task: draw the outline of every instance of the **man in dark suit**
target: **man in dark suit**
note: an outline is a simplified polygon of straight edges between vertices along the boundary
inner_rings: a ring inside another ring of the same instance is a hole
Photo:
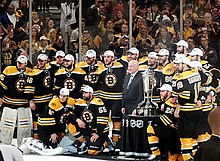
[[[195,157],[195,161],[219,161],[220,157],[220,121],[220,107],[216,107],[218,108],[214,108],[210,113],[208,117],[208,121],[211,129],[212,131],[212,135],[210,139],[206,143],[202,144],[197,152]]]
[[[124,83],[123,93],[122,104],[122,113],[127,115],[130,114],[135,115],[136,113],[136,108],[137,108],[139,103],[140,103],[144,100],[144,96],[143,81],[142,76],[140,72],[138,72],[139,64],[137,60],[131,60],[128,64],[127,75],[125,76]]]

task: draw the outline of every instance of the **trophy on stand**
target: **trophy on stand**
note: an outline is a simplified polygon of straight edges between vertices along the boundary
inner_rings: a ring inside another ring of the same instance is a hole
[[[137,108],[137,114],[141,116],[153,117],[152,118],[159,116],[158,115],[158,107],[157,103],[156,103],[152,101],[153,91],[154,86],[155,88],[156,80],[154,76],[154,70],[151,70],[149,69],[144,72],[142,72],[143,84],[144,91],[145,95],[144,97],[144,101],[139,104]]]

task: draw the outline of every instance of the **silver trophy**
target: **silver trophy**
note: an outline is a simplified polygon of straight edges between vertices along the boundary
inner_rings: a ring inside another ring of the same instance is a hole
[[[144,72],[142,72],[143,86],[145,95],[144,100],[144,101],[139,104],[137,108],[137,111],[138,115],[146,116],[150,117],[154,117],[158,116],[158,107],[157,103],[153,102],[152,100],[153,92],[153,88],[154,88],[156,84],[156,80],[154,76],[155,71],[149,69]]]

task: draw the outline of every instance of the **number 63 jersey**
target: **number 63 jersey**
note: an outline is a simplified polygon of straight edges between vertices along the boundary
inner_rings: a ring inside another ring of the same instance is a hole
[[[109,131],[108,120],[108,113],[104,105],[103,101],[99,98],[93,97],[93,99],[88,103],[83,99],[77,99],[75,103],[75,108],[73,112],[76,116],[78,118],[79,118],[85,122],[91,128],[93,132],[97,133],[99,136],[103,136],[105,137],[107,136]],[[75,119],[76,121],[76,118]]]

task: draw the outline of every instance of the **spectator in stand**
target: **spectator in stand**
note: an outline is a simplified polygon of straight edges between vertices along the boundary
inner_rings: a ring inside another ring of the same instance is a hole
[[[127,23],[126,19],[124,19],[123,12],[120,10],[119,9],[116,13],[116,15],[117,16],[113,17],[114,21],[114,29],[116,33],[120,33],[124,29],[120,30],[122,28],[123,24]]]
[[[136,42],[138,47],[147,48],[145,49],[149,52],[152,51],[154,46],[155,46],[155,41],[152,36],[148,34],[147,26],[143,25],[142,25],[139,31],[139,34],[137,35]]]
[[[188,48],[188,52],[191,52],[197,45],[197,43],[196,45],[192,36],[190,36],[187,38]]]
[[[7,11],[3,14],[1,15],[0,20],[0,21],[4,27],[7,27],[9,23],[10,25],[12,22],[13,26],[13,30],[16,26],[17,20],[15,14],[15,8],[13,4],[10,4],[7,9]]]
[[[57,30],[55,29],[51,29],[48,34],[47,37],[50,45],[53,46],[56,41],[57,37]]]
[[[172,37],[169,33],[166,27],[163,27],[159,29],[159,32],[157,37],[156,38],[156,44],[160,43],[164,44],[167,48],[169,50],[171,50],[172,46]]]
[[[2,0],[0,6],[0,16],[5,12],[6,12],[8,4],[7,5],[7,0]]]
[[[208,33],[209,41],[209,46],[215,49],[217,53],[220,51],[219,49],[220,45],[219,44],[220,36],[219,23],[217,22],[213,22],[211,28],[212,29],[208,32],[209,34]]]
[[[216,22],[220,23],[220,19],[219,8],[217,6],[213,6],[210,12],[211,12],[212,17],[212,21],[215,22]]]
[[[185,40],[190,36],[194,36],[195,32],[192,28],[191,25],[192,27],[192,23],[191,19],[186,19],[184,22],[184,30],[183,37]]]
[[[34,11],[31,13],[32,19],[32,26],[38,29],[38,32],[41,33],[42,31],[43,23],[39,17],[39,16],[38,12]]]
[[[16,10],[21,10],[21,11],[23,15],[21,18],[24,23],[28,22],[29,20],[29,10],[28,1],[26,0],[19,0],[19,8]]]
[[[204,54],[202,59],[205,60],[209,61],[207,62],[214,66],[216,67],[217,66],[217,62],[218,62],[220,56],[218,56],[215,50],[209,46],[209,38],[205,36],[202,36],[200,40],[201,42],[201,47],[202,47],[204,51],[203,50]]]

